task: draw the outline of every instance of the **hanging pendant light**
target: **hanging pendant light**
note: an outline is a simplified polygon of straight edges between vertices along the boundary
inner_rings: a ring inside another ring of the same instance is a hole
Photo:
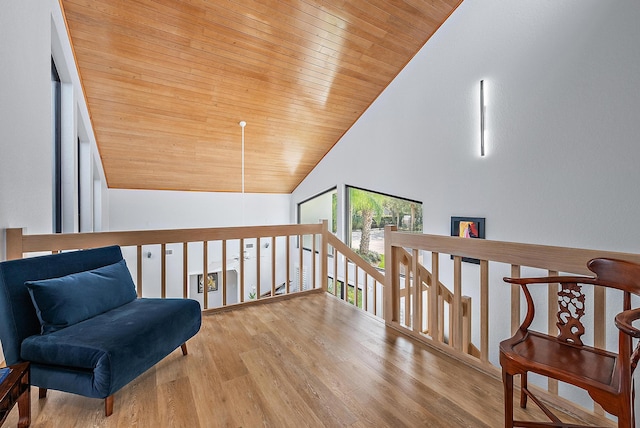
[[[245,226],[245,217],[244,213],[245,209],[244,210],[245,201],[244,203],[245,185],[245,131],[246,121],[240,121],[239,124],[241,128],[241,185],[242,205],[241,209],[242,213],[242,226]]]

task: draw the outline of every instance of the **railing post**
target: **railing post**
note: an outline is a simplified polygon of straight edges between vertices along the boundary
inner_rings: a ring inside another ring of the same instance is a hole
[[[397,260],[393,248],[391,240],[391,233],[397,231],[397,226],[386,225],[385,228],[385,271],[386,269],[384,289],[383,316],[386,323],[390,323],[394,321],[398,321],[398,306],[396,302],[398,293],[396,287],[398,284]]]
[[[419,250],[413,248],[412,255],[412,265],[411,267],[413,279],[413,308],[412,330],[415,332],[422,332],[422,279],[419,272],[418,266]]]
[[[515,334],[520,325],[521,320],[520,307],[520,286],[516,284],[511,284],[511,334]],[[519,265],[511,265],[511,278],[519,278],[521,274],[521,270]]]
[[[328,291],[328,232],[329,234],[328,225],[328,219],[321,220],[322,226],[321,242],[320,253],[320,271],[321,285],[322,289],[326,292]],[[335,284],[334,287],[335,290]]]
[[[7,228],[6,231],[6,254],[7,260],[18,259],[23,258],[23,238],[24,228]]]
[[[439,294],[440,296],[439,287],[439,253],[435,252],[432,252],[432,260],[431,283],[429,287],[428,313],[429,319],[428,326],[429,334],[434,341],[440,341],[439,324]]]

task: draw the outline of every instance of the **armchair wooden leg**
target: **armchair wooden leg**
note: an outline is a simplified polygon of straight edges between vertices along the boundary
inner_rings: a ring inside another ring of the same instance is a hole
[[[112,415],[113,411],[114,399],[113,395],[112,395],[105,398],[105,416],[107,417],[111,415]]]
[[[508,374],[503,369],[502,375],[503,379],[504,393],[504,400],[505,428],[513,428],[513,375]]]
[[[182,352],[184,356],[188,355],[187,347],[186,342],[181,345]]]
[[[527,389],[528,387],[527,374],[526,372],[521,374],[521,388],[520,407],[522,408],[526,408],[527,402]]]
[[[41,399],[46,398],[47,392],[47,388],[39,388],[39,399]]]

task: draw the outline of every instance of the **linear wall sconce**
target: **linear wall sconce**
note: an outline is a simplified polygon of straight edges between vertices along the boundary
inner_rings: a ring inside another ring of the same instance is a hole
[[[484,80],[481,80],[480,83],[480,153],[483,158],[485,155],[485,121],[486,109],[484,91]]]

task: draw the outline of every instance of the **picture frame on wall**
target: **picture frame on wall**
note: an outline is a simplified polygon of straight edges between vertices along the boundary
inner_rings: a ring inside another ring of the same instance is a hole
[[[485,239],[485,218],[475,217],[467,217],[451,216],[451,236],[459,237],[469,239]],[[479,264],[480,260],[473,258],[463,257],[462,261],[470,263]]]
[[[218,289],[218,273],[208,273],[207,278],[207,286],[208,292],[217,291]],[[198,289],[197,293],[203,293],[204,287],[203,278],[203,274],[197,274]]]

